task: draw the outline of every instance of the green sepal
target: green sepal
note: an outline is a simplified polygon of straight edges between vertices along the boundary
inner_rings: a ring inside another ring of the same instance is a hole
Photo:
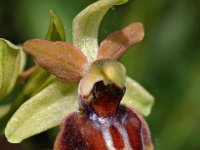
[[[88,59],[88,62],[91,63],[96,60],[97,56],[98,48],[98,34],[99,26],[105,14],[109,9],[110,8],[115,5],[120,5],[127,2],[129,0],[100,0],[90,5],[82,11],[74,18],[72,27],[73,35],[73,44],[81,49]]]
[[[14,87],[18,76],[20,73],[24,68],[25,62],[25,58],[26,58],[20,47],[16,46],[10,42],[4,39],[0,38],[0,100],[2,99],[10,93]]]
[[[14,143],[18,143],[25,139],[29,137],[47,130],[51,128],[61,124],[62,120],[70,113],[78,108],[77,93],[77,83],[71,83],[67,84],[60,81],[56,80],[47,87],[25,102],[17,111],[12,117],[8,123],[5,130],[5,134],[9,142]]]
[[[1,125],[0,126],[0,131],[4,130],[6,124],[9,119],[13,114],[19,107],[21,105],[28,99],[32,96],[33,96],[50,84],[52,81],[52,77],[48,72],[43,69],[38,67],[29,78],[24,86],[22,90],[11,105],[10,109],[6,112],[8,113],[3,113],[5,114],[0,120]],[[50,11],[50,20],[51,20],[46,38],[53,41],[53,40],[57,41],[61,40],[65,40],[65,35],[64,28],[61,21],[53,11]],[[26,64],[25,63],[24,59],[21,59],[21,64],[24,64]],[[23,51],[19,51],[23,54],[22,57],[25,58],[25,55]],[[20,70],[22,71],[23,69],[22,65]]]
[[[32,96],[36,94],[39,90],[38,90],[43,84],[45,80],[49,77],[49,73],[42,69],[38,67],[30,77],[22,89],[19,93],[19,94],[14,100],[12,103],[10,108],[5,115],[0,118],[0,132],[5,129],[5,127],[8,121],[14,113],[20,106],[21,105],[28,99]],[[44,85],[43,88],[45,88]]]
[[[150,114],[152,106],[154,102],[154,97],[147,92],[141,85],[129,77],[127,77],[126,82],[126,92],[121,102],[129,107],[130,107],[135,109],[142,114],[142,115],[147,116]]]
[[[46,37],[47,40],[54,41],[65,41],[65,32],[63,24],[61,20],[56,14],[53,10],[50,10],[50,24]]]
[[[34,91],[32,95],[35,95],[36,94],[46,87],[50,84],[57,79],[57,77],[53,75],[50,75],[37,89],[35,92]]]

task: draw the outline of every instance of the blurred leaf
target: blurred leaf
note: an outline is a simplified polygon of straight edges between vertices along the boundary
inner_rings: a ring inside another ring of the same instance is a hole
[[[17,78],[19,74],[23,69],[25,62],[25,57],[23,53],[20,48],[14,45],[10,42],[4,39],[0,38],[0,99],[1,99],[8,95],[11,91],[15,85],[16,81]]]
[[[5,130],[5,134],[8,139],[9,142],[14,143],[18,143],[27,138],[33,135],[34,135],[61,124],[62,120],[71,112],[74,110],[77,110],[78,105],[77,96],[77,83],[69,84],[63,83],[57,80],[58,81],[55,81],[47,87],[31,98],[21,106],[13,116],[10,121],[9,121]]]
[[[129,0],[100,0],[90,5],[78,14],[74,19],[72,27],[73,33],[73,44],[80,48],[86,56],[88,60],[89,63],[91,63],[95,60],[96,60],[98,48],[98,34],[99,26],[103,17],[108,10],[110,8],[114,5],[119,5],[127,2]]]
[[[111,33],[103,42],[101,42],[98,53],[98,59],[104,59],[108,58],[115,59],[119,60],[127,50],[130,47],[138,43],[143,39],[144,35],[144,28],[142,23],[133,23],[122,29],[122,30]]]
[[[129,77],[127,77],[126,82],[126,92],[122,100],[122,103],[126,105],[135,109],[143,115],[146,116],[150,114],[151,110],[151,108],[154,102],[154,98],[138,83]]]
[[[3,104],[5,105],[0,105],[0,118],[6,114],[9,110],[11,106],[11,104]]]
[[[47,33],[46,39],[52,41],[65,41],[65,33],[62,21],[60,19],[52,9],[50,12],[50,24],[49,29]]]

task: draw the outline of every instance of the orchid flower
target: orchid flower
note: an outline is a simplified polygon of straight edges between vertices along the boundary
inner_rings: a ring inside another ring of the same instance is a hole
[[[153,149],[149,130],[147,125],[142,116],[143,115],[147,116],[150,112],[154,99],[141,85],[126,75],[126,69],[118,60],[121,58],[128,48],[142,41],[144,34],[143,24],[138,22],[132,23],[121,30],[112,33],[98,45],[98,31],[101,20],[107,11],[114,5],[119,5],[127,2],[127,0],[99,0],[86,8],[77,15],[73,22],[73,44],[66,42],[37,39],[33,39],[26,41],[23,45],[23,50],[28,54],[32,55],[37,65],[57,77],[53,77],[49,85],[39,91],[32,97],[23,104],[19,108],[8,123],[5,132],[6,136],[11,143],[18,143],[29,137],[42,132],[59,125],[64,121],[60,132],[53,147],[57,150],[66,149],[66,150],[77,149],[86,149],[90,150],[95,149],[100,145],[100,149],[132,149],[137,150],[142,149],[149,150]],[[85,132],[91,129],[91,133]],[[121,100],[123,105],[119,104]]]

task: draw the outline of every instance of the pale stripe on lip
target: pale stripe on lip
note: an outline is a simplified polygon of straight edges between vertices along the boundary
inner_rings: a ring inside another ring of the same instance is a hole
[[[113,142],[112,137],[109,130],[109,127],[106,127],[102,129],[101,130],[103,137],[104,140],[108,149],[109,150],[116,150],[114,146],[113,147]]]
[[[127,131],[124,125],[125,121],[127,117],[127,115],[124,115],[121,119],[121,124],[117,121],[114,118],[114,120],[106,118],[99,118],[96,114],[92,114],[90,117],[90,118],[93,122],[96,128],[100,130],[102,134],[104,140],[107,148],[109,150],[117,150],[114,146],[112,136],[109,129],[111,125],[111,124],[115,126],[118,130],[122,137],[124,144],[124,148],[120,150],[134,150],[131,145],[129,139]]]
[[[133,149],[130,143],[129,139],[128,134],[125,127],[123,126],[125,125],[118,124],[113,125],[116,127],[122,136],[124,142],[124,146],[123,150],[133,150]]]
[[[126,117],[127,119],[127,114],[125,114],[121,119],[121,125],[119,122],[115,122],[114,125],[116,127],[120,133],[122,137],[124,142],[124,146],[123,150],[134,150],[131,145],[130,143],[128,134],[126,129],[124,125],[125,123]]]

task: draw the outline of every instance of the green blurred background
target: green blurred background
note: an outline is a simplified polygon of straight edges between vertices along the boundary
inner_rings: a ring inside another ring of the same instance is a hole
[[[199,150],[200,148],[200,64],[200,0],[130,0],[127,4],[121,6],[117,6],[111,9],[102,22],[99,34],[100,41],[110,33],[125,26],[134,21],[139,21],[144,23],[146,35],[144,41],[140,44],[128,50],[121,61],[122,61],[127,68],[128,75],[132,77],[144,86],[148,91],[154,95],[155,99],[155,103],[150,116],[146,118],[150,128],[154,145],[156,150]],[[22,43],[29,38],[44,38],[46,34],[49,24],[49,10],[54,9],[63,21],[67,35],[67,41],[71,41],[71,25],[73,17],[84,8],[96,0],[36,0],[32,1],[22,0],[0,0],[0,36],[9,40],[16,44]],[[0,150],[27,150],[52,149],[57,129],[53,129],[48,132],[35,136],[17,145],[8,146],[2,136],[0,140]]]

